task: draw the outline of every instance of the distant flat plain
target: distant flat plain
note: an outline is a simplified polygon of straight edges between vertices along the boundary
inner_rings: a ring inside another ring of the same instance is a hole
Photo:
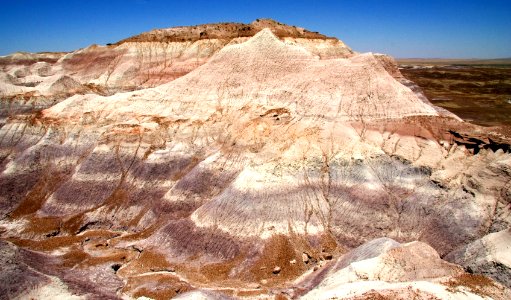
[[[511,126],[511,58],[499,59],[430,59],[411,58],[397,60],[403,75],[408,79],[418,84],[431,102],[436,105],[448,109],[466,121],[485,126]]]

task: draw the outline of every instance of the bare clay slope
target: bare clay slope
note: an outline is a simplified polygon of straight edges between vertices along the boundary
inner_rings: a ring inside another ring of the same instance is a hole
[[[280,39],[268,28],[251,37],[230,43],[186,75],[155,87],[111,95],[77,94],[39,113],[12,118],[1,128],[0,199],[2,238],[28,251],[23,262],[38,272],[60,278],[66,290],[81,295],[89,293],[111,297],[147,297],[162,299],[175,296],[236,297],[270,296],[282,293],[313,298],[352,297],[331,291],[334,287],[367,288],[366,280],[375,284],[384,295],[410,295],[409,287],[422,297],[450,297],[466,285],[463,269],[440,259],[445,256],[464,264],[462,254],[482,252],[475,241],[509,226],[511,168],[508,138],[444,115],[389,74],[393,61],[368,53],[323,57],[313,50],[323,47],[312,39]],[[470,290],[469,297],[490,296],[505,299],[508,290],[487,278],[485,288]],[[383,247],[371,240],[385,236],[396,240]],[[503,259],[503,272],[510,272]],[[478,136],[475,142],[467,132]]]
[[[9,100],[9,105],[0,106],[0,117],[47,107],[74,94],[88,94],[109,95],[122,91],[128,91],[157,86],[183,76],[203,64],[213,55],[225,46],[245,41],[264,28],[269,28],[287,42],[301,45],[321,58],[348,57],[354,52],[341,41],[297,27],[285,25],[269,19],[259,19],[250,24],[232,23],[225,23],[161,29],[141,34],[116,43],[105,46],[94,45],[68,53],[17,53],[0,58],[0,98]],[[74,82],[71,86],[62,84],[62,80]]]

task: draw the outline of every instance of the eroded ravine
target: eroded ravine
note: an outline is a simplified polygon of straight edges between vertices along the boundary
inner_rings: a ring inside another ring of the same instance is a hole
[[[491,233],[506,237],[511,218],[509,213],[511,172],[508,136],[468,124],[432,106],[388,74],[389,63],[374,55],[346,52],[344,57],[320,58],[301,44],[279,39],[268,28],[239,43],[232,43],[183,76],[153,88],[108,95],[89,94],[73,96],[47,109],[28,115],[12,115],[0,129],[1,166],[0,171],[2,249],[16,257],[8,273],[35,278],[19,286],[11,282],[1,287],[12,295],[23,295],[22,289],[35,290],[38,284],[84,296],[109,298],[145,296],[160,299],[196,291],[211,298],[224,296],[247,297],[280,295],[317,297],[326,286],[343,283],[357,267],[358,257],[382,270],[382,281],[403,284],[381,288],[400,292],[417,281],[430,280],[431,285],[415,287],[426,295],[441,285],[438,278],[462,279],[463,269],[439,258],[462,262],[458,253],[480,249],[472,245]],[[485,287],[493,297],[505,299],[509,282],[493,277],[501,282]],[[365,278],[345,282],[377,281],[378,274],[368,270]],[[382,236],[395,241],[370,244]],[[504,272],[510,271],[503,261]]]

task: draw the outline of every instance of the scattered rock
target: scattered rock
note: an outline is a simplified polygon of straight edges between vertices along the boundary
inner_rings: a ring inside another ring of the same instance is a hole
[[[58,235],[59,233],[60,235],[60,230],[56,230],[51,232],[47,234],[46,233],[46,237],[54,237]]]
[[[123,266],[120,264],[114,264],[110,267],[116,272]]]
[[[275,274],[279,274],[281,272],[281,268],[278,266],[277,266],[273,269],[272,273]]]
[[[323,253],[322,256],[323,259],[326,260],[331,260],[333,257],[334,256],[330,253]]]
[[[307,253],[303,252],[305,253],[302,253],[302,261],[306,264],[310,263],[309,262],[310,257]]]

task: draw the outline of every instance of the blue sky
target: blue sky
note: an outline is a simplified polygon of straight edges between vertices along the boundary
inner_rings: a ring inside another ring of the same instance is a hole
[[[0,55],[21,51],[68,51],[84,47],[94,43],[103,44],[114,42],[133,35],[156,28],[217,22],[250,22],[257,18],[271,18],[283,23],[299,26],[341,39],[356,51],[365,52],[369,51],[385,53],[397,57],[491,58],[511,57],[511,0],[467,0],[423,1],[413,0],[393,1],[389,0],[335,1],[270,1],[262,0],[214,1],[186,0],[174,1],[152,0],[84,0],[80,1],[40,0],[0,0]]]

